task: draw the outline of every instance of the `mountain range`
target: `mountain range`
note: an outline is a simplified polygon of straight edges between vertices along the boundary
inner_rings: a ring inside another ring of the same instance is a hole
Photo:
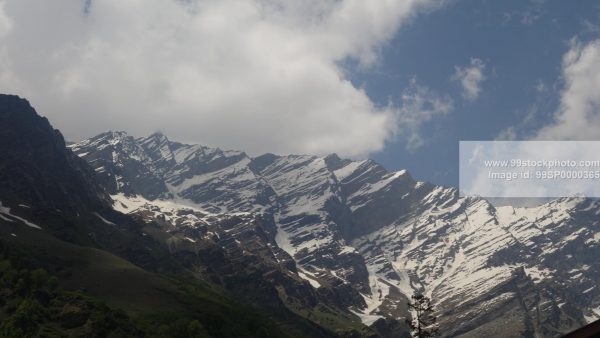
[[[557,337],[600,318],[600,293],[595,284],[600,278],[600,244],[599,203],[592,199],[562,198],[532,208],[496,207],[483,198],[461,197],[456,189],[415,181],[407,171],[389,171],[372,160],[348,160],[333,154],[326,156],[264,154],[250,157],[247,153],[172,141],[159,132],[139,139],[124,132],[109,132],[66,146],[63,137],[24,100],[13,96],[0,96],[0,226],[3,246],[35,253],[35,261],[59,277],[60,285],[68,290],[77,288],[115,308],[123,308],[131,318],[157,318],[156,309],[177,308],[191,319],[198,318],[206,336],[286,336],[411,337],[405,319],[411,316],[406,304],[413,293],[423,293],[432,300],[442,337]],[[195,305],[209,303],[216,307],[223,323],[230,321],[233,309],[244,309],[245,316],[255,316],[234,326],[236,332],[226,332]],[[97,283],[120,275],[108,283]]]

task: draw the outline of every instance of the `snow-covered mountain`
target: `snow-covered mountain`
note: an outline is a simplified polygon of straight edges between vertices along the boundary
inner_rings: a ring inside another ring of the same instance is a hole
[[[242,152],[172,142],[159,133],[143,138],[135,138],[123,132],[108,132],[70,146],[75,153],[90,163],[115,201],[115,209],[140,216],[163,227],[170,227],[177,236],[170,239],[174,247],[188,246],[204,236],[229,237],[228,243],[238,248],[241,256],[259,251],[316,290],[336,290],[330,296],[361,318],[363,323],[376,325],[379,318],[403,319],[407,316],[406,301],[415,290],[430,296],[436,308],[442,332],[444,336],[558,336],[600,317],[600,294],[595,284],[600,278],[600,265],[596,259],[600,253],[600,205],[596,201],[580,199],[561,199],[533,208],[494,207],[484,199],[458,197],[457,190],[415,181],[406,171],[390,172],[375,162],[344,160],[335,155],[324,157],[296,155],[281,156],[268,154],[253,158]],[[260,218],[265,230],[249,232],[237,227],[228,228],[222,220],[234,217]],[[264,239],[256,240],[258,232]]]

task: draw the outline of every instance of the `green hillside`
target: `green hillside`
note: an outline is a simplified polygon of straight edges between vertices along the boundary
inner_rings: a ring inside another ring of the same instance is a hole
[[[101,250],[79,246],[56,239],[42,231],[5,222],[0,224],[0,242],[1,256],[0,271],[2,302],[2,309],[0,313],[1,335],[6,337],[69,336],[102,337],[192,337],[196,336],[235,337],[245,336],[264,337],[295,336],[294,332],[285,332],[272,321],[257,314],[253,310],[230,299],[203,285],[194,284],[148,272],[116,256]]]

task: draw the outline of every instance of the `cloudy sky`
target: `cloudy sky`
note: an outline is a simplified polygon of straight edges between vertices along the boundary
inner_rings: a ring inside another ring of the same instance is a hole
[[[326,154],[334,152],[352,158],[372,157],[391,169],[408,168],[417,178],[450,185],[457,185],[458,140],[527,140],[600,139],[600,8],[597,1],[523,0],[506,1],[478,0],[304,0],[300,1],[280,0],[0,0],[0,91],[24,96],[73,142],[107,130],[125,130],[138,137],[160,130],[174,140],[248,151],[251,155],[265,152]]]

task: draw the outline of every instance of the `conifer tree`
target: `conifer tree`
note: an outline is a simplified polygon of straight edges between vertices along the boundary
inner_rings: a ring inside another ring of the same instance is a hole
[[[438,329],[436,325],[436,318],[433,314],[434,311],[429,298],[420,293],[416,293],[411,297],[411,301],[408,303],[408,307],[412,314],[412,319],[407,319],[407,323],[409,326],[414,337],[421,338],[435,337],[438,333]]]

